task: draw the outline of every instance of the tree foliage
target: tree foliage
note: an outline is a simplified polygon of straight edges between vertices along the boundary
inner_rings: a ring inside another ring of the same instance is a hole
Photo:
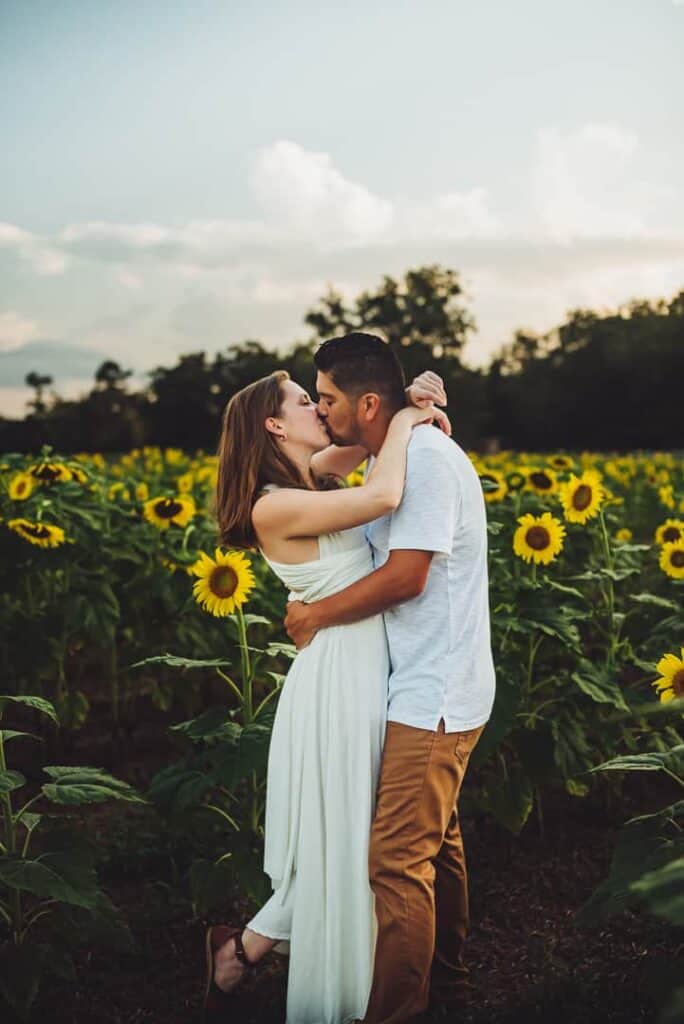
[[[54,381],[35,369],[25,380],[36,392],[25,421],[0,420],[0,446],[5,450],[35,450],[44,442],[65,450],[119,451],[144,444],[212,449],[217,443],[222,412],[231,395],[248,383],[281,367],[313,393],[315,382],[312,354],[321,339],[359,329],[381,333],[399,356],[409,379],[429,367],[445,379],[455,437],[464,445],[477,448],[493,441],[504,447],[531,449],[585,449],[678,448],[684,446],[681,387],[684,370],[684,290],[670,301],[636,300],[607,315],[583,308],[570,312],[562,324],[545,334],[520,331],[496,353],[487,370],[475,370],[462,363],[463,346],[476,329],[456,270],[429,264],[409,271],[400,279],[385,275],[377,287],[348,300],[332,289],[303,317],[313,336],[280,354],[251,338],[208,356],[204,350],[180,355],[175,365],[152,368],[147,386],[136,392],[128,391],[130,373],[113,360],[105,360],[96,371],[93,390],[77,401],[64,401],[53,390],[51,403],[45,400],[43,389]]]

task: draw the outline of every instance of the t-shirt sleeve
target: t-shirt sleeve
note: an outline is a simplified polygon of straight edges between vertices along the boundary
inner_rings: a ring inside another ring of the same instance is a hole
[[[408,446],[406,481],[401,504],[391,516],[388,549],[416,549],[448,554],[452,551],[454,533],[460,512],[461,497],[457,476],[444,452],[433,448]]]

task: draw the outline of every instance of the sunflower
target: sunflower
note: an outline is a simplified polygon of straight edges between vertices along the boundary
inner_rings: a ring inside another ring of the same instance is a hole
[[[192,491],[194,480],[194,474],[191,472],[187,472],[177,476],[176,483],[179,493],[183,494],[187,494]]]
[[[528,562],[548,564],[558,555],[562,548],[565,534],[565,528],[562,523],[548,512],[544,512],[541,516],[537,517],[529,513],[518,518],[517,522],[521,524],[515,532],[513,540],[514,553]]]
[[[589,519],[598,514],[604,495],[600,474],[594,470],[589,469],[584,471],[581,477],[571,474],[570,479],[562,484],[559,489],[559,494],[566,520],[570,522],[584,524]]]
[[[172,573],[179,571],[183,571],[189,575],[195,575],[193,565],[182,565],[172,560],[162,556],[159,561]]]
[[[179,526],[186,526],[195,514],[196,509],[193,499],[189,497],[178,497],[174,498],[158,497],[144,502],[143,513],[146,519],[158,528],[163,530],[168,528],[172,522]]]
[[[35,478],[30,473],[18,472],[9,483],[9,497],[13,500],[24,500],[30,496],[33,491]]]
[[[514,493],[522,490],[527,485],[527,475],[523,472],[517,470],[513,470],[506,475],[505,480],[509,491]]]
[[[84,470],[79,467],[75,467],[71,466],[68,470],[72,479],[79,483],[83,484],[87,482],[88,477]]]
[[[204,552],[192,567],[193,573],[199,577],[193,584],[193,590],[196,600],[205,610],[218,617],[230,615],[245,602],[256,582],[249,560],[240,552],[230,551],[224,554],[218,546],[213,559]]]
[[[487,489],[483,488],[485,501],[490,502],[501,501],[506,496],[508,489],[505,478],[499,471],[491,469],[479,471],[478,475],[481,483],[486,483],[490,485]]]
[[[364,480],[364,471],[357,468],[348,474],[345,478],[346,485],[351,487],[363,485]]]
[[[663,656],[657,664],[656,669],[660,674],[659,678],[651,684],[658,690],[661,703],[684,696],[684,647],[681,647],[681,658],[669,653]]]
[[[659,563],[661,569],[669,576],[674,579],[684,579],[684,538],[677,541],[663,544],[660,554]]]
[[[56,462],[45,462],[35,463],[28,467],[27,472],[37,479],[49,483],[56,481],[61,482],[65,482],[71,479],[71,473],[67,466],[62,463]]]
[[[130,491],[120,480],[111,484],[107,491],[107,500],[115,500],[118,494],[123,500],[130,501]]]
[[[35,523],[23,518],[16,518],[7,521],[7,526],[24,539],[31,543],[44,548],[56,547],[63,543],[65,539],[64,529],[49,523]]]
[[[135,496],[138,501],[146,501],[149,497],[149,490],[148,485],[145,481],[141,481],[135,485]]]
[[[615,535],[615,541],[622,543],[631,541],[633,537],[632,531],[627,528],[620,528]]]
[[[671,543],[684,538],[684,521],[677,519],[669,518],[655,530],[655,542],[660,545],[667,543]]]
[[[569,456],[562,454],[555,454],[549,458],[549,463],[553,468],[555,470],[566,470],[571,469],[574,465],[574,460]]]
[[[670,484],[659,487],[658,491],[659,499],[667,508],[674,509],[675,507],[675,502],[673,490],[673,486]]]
[[[199,467],[196,472],[196,476],[198,483],[207,483],[212,486],[216,486],[217,474],[217,470],[215,466],[207,465]]]
[[[555,493],[558,488],[558,483],[556,474],[552,469],[536,468],[532,468],[527,471],[527,486],[535,493],[542,496]]]

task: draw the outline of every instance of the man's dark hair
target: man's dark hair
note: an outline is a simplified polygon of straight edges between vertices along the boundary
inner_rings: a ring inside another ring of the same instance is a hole
[[[397,357],[389,345],[378,336],[363,332],[353,332],[329,339],[318,348],[313,357],[316,368],[329,375],[336,387],[353,399],[367,392],[377,392],[389,409],[393,412],[406,405],[405,386],[405,374]]]

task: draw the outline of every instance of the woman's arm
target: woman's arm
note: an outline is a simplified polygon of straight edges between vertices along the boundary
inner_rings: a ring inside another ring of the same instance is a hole
[[[321,477],[328,475],[332,475],[343,479],[363,462],[368,457],[368,451],[362,445],[339,446],[332,444],[321,451],[314,454],[311,460],[311,468],[316,476]]]
[[[328,491],[318,491],[289,488],[279,488],[264,495],[255,502],[251,519],[259,537],[271,535],[281,539],[289,539],[315,536],[364,524],[397,508],[400,503],[403,491],[406,466],[406,450],[413,427],[420,423],[429,422],[440,411],[430,407],[423,408],[407,407],[396,413],[390,422],[385,439],[365,486]]]
[[[332,475],[344,478],[361,464],[368,457],[368,451],[360,445],[342,447],[333,444],[315,454],[311,461],[311,468],[316,476]],[[418,407],[423,407],[429,404],[446,405],[447,399],[442,378],[430,371],[425,371],[413,379],[413,383],[405,389],[408,404]],[[447,432],[444,421],[439,419],[440,428]]]

